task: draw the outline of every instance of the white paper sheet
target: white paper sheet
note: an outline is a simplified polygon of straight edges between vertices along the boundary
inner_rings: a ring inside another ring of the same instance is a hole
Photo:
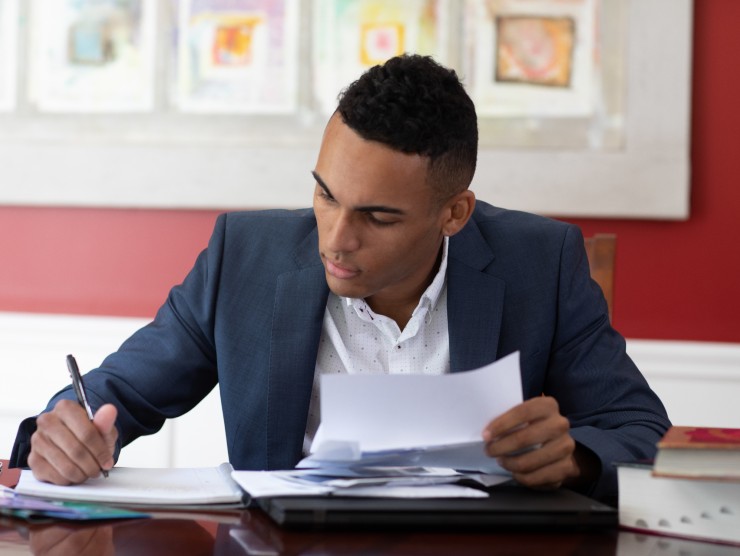
[[[478,470],[489,473],[502,471],[495,461],[485,455],[481,436],[484,426],[497,416],[523,401],[519,357],[517,352],[476,370],[440,376],[412,375],[330,375],[322,377],[322,422],[314,441],[314,453],[298,466],[306,467],[333,462],[340,466],[344,462],[361,461],[365,464],[384,465],[417,465]]]
[[[391,477],[371,479],[357,479],[349,481],[344,479],[328,479],[321,481],[311,474],[292,471],[234,471],[231,476],[242,488],[254,498],[282,496],[331,496],[354,497],[415,498],[480,498],[488,496],[486,491],[455,484],[462,476],[453,474],[429,475],[410,477]],[[502,476],[499,480],[478,481],[487,487],[507,479]],[[477,476],[471,476],[475,481]]]

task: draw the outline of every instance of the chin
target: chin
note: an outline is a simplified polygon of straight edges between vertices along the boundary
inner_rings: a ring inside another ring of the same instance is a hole
[[[352,284],[347,281],[337,279],[327,274],[327,282],[330,290],[336,295],[341,297],[358,298],[364,298],[369,295],[361,286]]]

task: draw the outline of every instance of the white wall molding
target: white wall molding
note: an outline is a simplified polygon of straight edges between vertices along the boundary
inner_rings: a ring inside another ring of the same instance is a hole
[[[627,340],[627,351],[643,373],[653,389],[658,393],[665,405],[672,422],[679,425],[740,427],[740,412],[737,408],[737,401],[740,397],[740,344],[727,343],[640,340]]]
[[[3,378],[0,400],[0,457],[9,457],[18,424],[21,420],[42,410],[51,396],[69,383],[65,361],[66,353],[74,354],[83,373],[99,365],[108,354],[117,349],[124,340],[147,323],[149,319],[118,317],[58,315],[0,312],[0,368]],[[157,434],[140,438],[124,449],[118,465],[148,467],[191,467],[216,465],[227,460],[226,444],[220,406],[220,397],[217,388],[191,412],[175,420],[168,421]]]
[[[0,457],[8,457],[20,419],[42,410],[51,396],[69,382],[64,357],[70,352],[76,356],[83,372],[98,365],[107,354],[114,350],[133,332],[147,323],[147,319],[114,317],[55,315],[0,312],[0,368],[3,378],[0,400]],[[740,344],[643,340],[627,340],[628,352],[663,401],[674,424],[740,427],[740,411],[736,408],[740,395]],[[142,466],[204,466],[215,465],[227,459],[219,395],[217,389],[191,412],[166,424],[162,431],[153,436],[140,439],[125,449],[119,464]]]
[[[646,376],[658,378],[699,379],[706,381],[740,381],[740,344],[726,343],[651,340],[632,339],[628,341],[628,353],[638,364]]]

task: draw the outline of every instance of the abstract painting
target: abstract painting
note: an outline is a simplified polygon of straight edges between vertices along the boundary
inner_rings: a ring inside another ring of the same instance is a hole
[[[314,91],[322,113],[329,114],[335,109],[338,95],[343,87],[355,80],[367,69],[403,52],[432,55],[441,63],[449,63],[448,46],[449,11],[448,2],[441,0],[411,0],[400,2],[385,0],[320,0],[316,2],[314,37]]]
[[[144,0],[37,0],[32,4],[30,52],[31,62],[30,99],[40,111],[65,112],[134,112],[152,110],[154,101],[155,13],[157,3]]]
[[[495,81],[500,82],[514,82],[532,85],[543,85],[567,88],[571,83],[573,51],[575,40],[575,21],[569,17],[540,17],[500,16],[496,19],[496,46]]]
[[[298,2],[293,0],[180,0],[176,52],[176,79],[173,89],[173,102],[181,110],[187,112],[285,113],[295,111],[297,103],[298,56],[297,48]]]
[[[597,36],[599,4],[596,0],[496,0],[488,2],[467,0],[464,18],[465,58],[463,62],[466,74],[470,76],[470,90],[480,115],[494,117],[586,117],[594,113],[598,100],[596,96],[600,68]]]

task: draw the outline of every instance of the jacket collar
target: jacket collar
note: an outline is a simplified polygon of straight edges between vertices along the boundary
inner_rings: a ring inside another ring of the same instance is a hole
[[[484,272],[495,263],[495,256],[489,244],[484,238],[475,220],[471,219],[460,232],[451,238],[448,268],[448,323],[450,347],[451,371],[456,372],[477,368],[495,360],[500,336],[505,288],[505,281]]]
[[[274,311],[270,341],[270,367],[268,393],[268,404],[267,465],[269,469],[290,469],[301,459],[301,453],[325,308],[329,291],[318,250],[318,230],[314,228],[299,245],[294,254],[296,269],[282,274],[278,277],[274,305]]]

